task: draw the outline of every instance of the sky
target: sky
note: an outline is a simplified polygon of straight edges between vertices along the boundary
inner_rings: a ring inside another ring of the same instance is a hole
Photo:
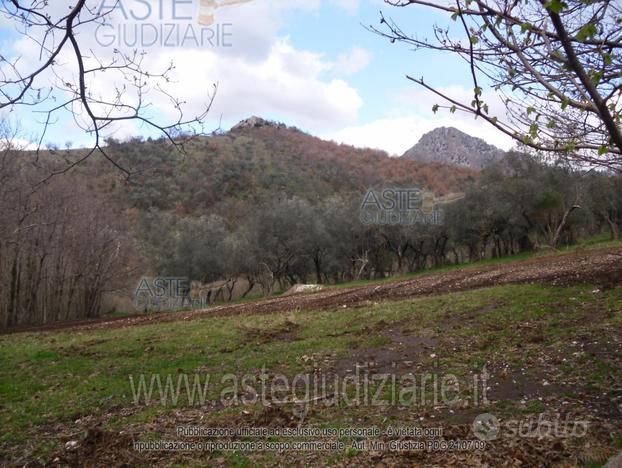
[[[383,149],[392,155],[400,155],[415,144],[424,133],[441,126],[452,126],[504,149],[512,147],[510,139],[472,116],[441,110],[434,115],[432,105],[442,102],[408,79],[406,75],[417,77],[453,95],[469,99],[472,86],[467,66],[450,56],[424,51],[413,51],[405,44],[393,43],[367,30],[365,26],[379,26],[380,11],[397,22],[403,30],[421,37],[432,37],[432,25],[453,25],[448,16],[420,6],[395,7],[378,0],[246,0],[234,5],[223,5],[233,0],[204,0],[121,0],[121,6],[111,13],[109,26],[96,28],[94,24],[81,25],[78,38],[91,59],[95,56],[104,61],[114,56],[114,50],[145,52],[143,63],[144,69],[161,70],[174,63],[170,81],[163,85],[166,92],[182,100],[185,115],[198,115],[208,101],[214,82],[219,85],[205,125],[206,130],[219,128],[226,130],[239,121],[253,115],[285,123],[325,139],[357,146]],[[36,43],[15,31],[15,26],[7,17],[0,17],[0,50],[3,56],[18,59],[24,70],[37,65],[40,57]],[[80,129],[69,111],[58,111],[44,138],[44,143],[75,147],[92,144],[92,137]],[[41,112],[55,103],[49,101],[40,106],[15,108],[2,115],[18,122],[26,139],[38,140],[45,114]],[[161,123],[173,122],[175,118],[169,100],[154,87],[144,99],[148,103],[147,116]],[[120,139],[136,136],[157,136],[157,132],[142,124],[127,122],[108,128],[107,135]],[[75,62],[67,50],[58,62],[54,75],[43,76],[42,80],[76,82]],[[89,82],[90,91],[108,96],[121,86],[120,78],[112,73],[94,75]],[[107,10],[115,0],[89,0],[89,6]],[[59,2],[50,7],[52,17],[66,13],[66,2]],[[209,28],[212,40],[197,40],[202,28]],[[503,113],[502,106],[490,94],[493,112]],[[135,103],[137,97],[128,92],[126,98]],[[183,33],[189,31],[196,35],[194,41]]]

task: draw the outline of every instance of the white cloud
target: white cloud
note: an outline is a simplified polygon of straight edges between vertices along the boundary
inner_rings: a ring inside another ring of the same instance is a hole
[[[337,61],[333,67],[333,71],[338,74],[345,75],[350,75],[355,74],[364,69],[368,66],[372,59],[372,54],[368,51],[360,47],[353,47],[348,53],[340,54]]]
[[[364,124],[349,126],[335,132],[327,132],[323,134],[324,138],[361,147],[368,147],[382,149],[393,155],[401,155],[418,142],[422,135],[438,127],[454,127],[472,136],[480,138],[506,151],[516,145],[512,139],[481,119],[475,119],[472,115],[459,112],[452,114],[447,110],[441,109],[435,115],[432,111],[433,104],[441,104],[443,102],[427,91],[414,88],[409,88],[397,94],[392,108],[386,116]],[[505,111],[502,101],[492,92],[484,92],[483,99],[490,105],[490,115],[504,116]],[[464,87],[453,86],[441,89],[441,91],[460,100],[472,99],[472,93]]]
[[[330,65],[323,61],[320,55],[295,49],[285,38],[275,42],[265,60],[258,63],[250,63],[238,57],[223,57],[216,53],[204,52],[198,61],[195,52],[175,52],[177,83],[171,84],[168,89],[175,96],[188,102],[188,112],[200,113],[200,104],[206,102],[211,83],[218,82],[219,86],[212,112],[212,116],[222,116],[225,120],[234,121],[256,114],[265,115],[281,115],[289,121],[313,131],[324,131],[337,128],[354,121],[363,102],[357,91],[342,80],[336,79],[328,80],[320,78],[322,73]],[[160,58],[162,65],[172,58],[163,54]],[[166,107],[162,106],[161,111],[166,111]]]
[[[165,85],[165,89],[178,99],[185,102],[184,111],[187,117],[200,114],[214,83],[220,84],[210,116],[215,122],[222,116],[225,121],[235,121],[253,114],[276,116],[312,131],[331,131],[354,122],[363,103],[357,91],[345,81],[336,77],[359,71],[369,62],[369,53],[357,47],[341,57],[338,64],[331,63],[322,54],[294,47],[287,38],[278,37],[284,14],[294,9],[316,12],[320,5],[320,0],[293,0],[286,2],[275,0],[255,0],[245,4],[218,9],[215,17],[218,24],[231,23],[231,47],[185,47],[168,47],[154,46],[148,49],[143,64],[145,70],[156,72],[166,68],[172,60],[175,64],[174,82]],[[80,42],[83,50],[92,50],[104,62],[112,56],[112,50],[118,43],[106,48],[98,44],[94,24],[87,24],[80,28]],[[172,123],[177,117],[173,113],[168,99],[153,90],[144,98],[153,104],[148,115],[163,123]],[[76,82],[75,61],[69,51],[58,58],[61,64],[56,67],[56,78],[49,73],[41,77],[41,82]],[[115,85],[122,82],[113,71],[93,78],[86,85],[94,95],[114,99]],[[32,40],[22,38],[14,44],[14,53],[22,57],[20,63],[31,68],[39,63],[39,50]],[[130,124],[114,127],[115,136],[126,136],[134,131],[141,132],[142,128]],[[63,14],[66,7],[57,4],[49,7],[53,16]],[[138,97],[129,93],[124,98],[125,103],[135,103]],[[124,21],[131,34],[134,26],[146,22]],[[186,12],[180,11],[184,16],[196,13],[195,8]],[[121,13],[117,10],[115,27],[118,26]],[[164,3],[154,0],[152,6]],[[347,2],[351,8],[358,2]],[[60,125],[56,133],[64,133]],[[155,8],[151,15],[160,15]]]

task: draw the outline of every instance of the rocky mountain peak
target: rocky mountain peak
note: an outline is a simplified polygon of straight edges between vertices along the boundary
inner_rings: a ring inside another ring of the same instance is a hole
[[[423,135],[417,144],[402,156],[406,158],[428,163],[432,162],[449,164],[467,167],[478,170],[491,162],[501,159],[505,153],[500,149],[487,143],[482,139],[470,136],[453,127],[441,127]]]
[[[273,127],[274,128],[287,128],[285,124],[278,122],[261,118],[262,117],[252,116],[248,118],[241,121],[237,124],[231,128],[232,131],[249,128]]]

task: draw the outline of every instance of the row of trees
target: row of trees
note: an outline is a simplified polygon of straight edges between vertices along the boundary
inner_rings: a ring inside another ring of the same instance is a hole
[[[132,243],[128,227],[121,212],[86,185],[85,178],[66,174],[41,182],[55,168],[53,164],[39,160],[34,153],[18,152],[5,137],[0,143],[0,285],[0,327],[5,327],[99,316],[104,295],[122,286],[131,262]]]
[[[230,299],[236,280],[246,279],[245,295],[256,285],[266,294],[296,283],[321,282],[338,282],[361,278],[377,278],[455,262],[473,261],[492,256],[504,256],[524,251],[573,243],[580,238],[607,230],[614,237],[618,237],[622,219],[622,178],[597,172],[576,171],[569,165],[544,163],[536,158],[523,155],[510,155],[504,163],[485,169],[480,178],[470,184],[464,199],[446,207],[444,223],[440,225],[365,225],[360,220],[360,209],[364,193],[339,194],[314,202],[296,196],[265,200],[245,207],[245,215],[231,223],[221,216],[181,217],[173,213],[154,210],[144,212],[140,217],[139,228],[147,257],[153,260],[160,274],[185,276],[204,283],[226,280]]]

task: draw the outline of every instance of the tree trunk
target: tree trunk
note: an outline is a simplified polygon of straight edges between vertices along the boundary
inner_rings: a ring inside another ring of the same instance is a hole
[[[618,224],[611,219],[611,217],[607,216],[606,219],[609,225],[609,226],[611,233],[611,240],[618,240],[620,236],[620,232]]]
[[[252,290],[254,287],[256,283],[255,282],[252,278],[248,277],[247,278],[248,285],[245,291],[242,295],[241,298],[245,298]]]

